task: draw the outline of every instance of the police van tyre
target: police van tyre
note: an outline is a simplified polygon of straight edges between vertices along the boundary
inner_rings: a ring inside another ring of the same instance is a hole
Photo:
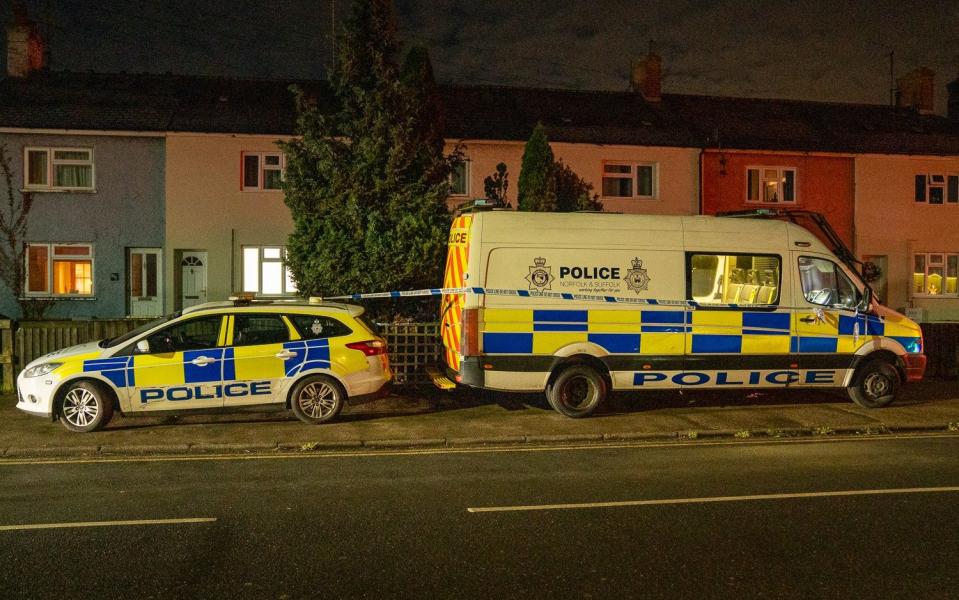
[[[104,387],[91,381],[81,381],[70,386],[64,395],[59,407],[59,420],[68,430],[80,433],[91,432],[99,429],[106,425],[112,418],[114,408],[113,399]]]
[[[346,399],[346,392],[339,383],[331,377],[323,375],[308,376],[296,384],[292,392],[291,399],[291,407],[295,415],[301,420],[309,424],[321,424],[333,420],[341,411]]]
[[[865,408],[882,408],[892,403],[898,395],[901,383],[899,373],[893,365],[881,359],[874,359],[866,363],[858,370],[852,386],[848,388],[849,397],[857,404]]]
[[[558,412],[568,417],[577,418],[587,417],[595,412],[605,399],[608,387],[605,378],[593,368],[587,365],[573,365],[561,371],[546,389],[547,398],[551,407]]]

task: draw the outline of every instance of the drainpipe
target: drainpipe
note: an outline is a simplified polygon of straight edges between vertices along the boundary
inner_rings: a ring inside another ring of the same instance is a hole
[[[698,159],[699,171],[698,175],[699,177],[699,210],[698,214],[701,215],[705,213],[703,211],[704,207],[704,192],[703,188],[704,176],[703,172],[704,166],[704,154],[705,148],[700,148]]]

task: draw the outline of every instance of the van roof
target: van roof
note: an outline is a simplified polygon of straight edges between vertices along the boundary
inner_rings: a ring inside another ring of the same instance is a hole
[[[783,240],[775,245],[806,248],[812,251],[830,252],[824,243],[804,227],[783,220],[699,215],[645,215],[610,213],[547,213],[504,210],[474,213],[474,224],[481,225],[483,240],[491,242],[506,242],[531,244],[542,243],[556,244],[556,230],[572,232],[600,231],[609,233],[608,241],[612,244],[629,244],[628,230],[644,230],[656,232],[664,247],[680,247],[685,234],[696,233],[730,236],[731,250],[735,249],[738,239],[743,247],[750,246],[748,240]],[[521,237],[517,237],[517,232],[522,232]]]

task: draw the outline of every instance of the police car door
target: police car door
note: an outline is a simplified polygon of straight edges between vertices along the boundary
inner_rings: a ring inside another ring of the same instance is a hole
[[[225,373],[223,390],[225,407],[264,404],[284,401],[280,394],[283,379],[286,375],[285,363],[294,353],[284,348],[284,343],[291,340],[291,330],[280,314],[256,313],[236,313],[230,317],[227,352],[233,355],[233,371]]]
[[[798,269],[799,287],[798,306],[794,313],[795,340],[793,350],[798,353],[797,360],[802,371],[801,385],[835,386],[841,384],[858,348],[865,340],[866,317],[856,310],[861,300],[861,293],[839,265],[829,258],[801,254],[794,251],[794,263]]]
[[[134,378],[130,403],[133,410],[146,411],[217,408],[223,405],[221,391],[224,350],[220,345],[223,315],[208,315],[180,321],[144,338],[149,344],[148,353],[134,349]]]

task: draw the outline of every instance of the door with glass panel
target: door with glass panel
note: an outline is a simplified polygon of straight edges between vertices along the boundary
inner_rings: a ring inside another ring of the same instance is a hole
[[[161,248],[130,248],[129,253],[129,267],[128,280],[130,315],[134,317],[154,317],[162,314],[162,302],[161,279],[162,275],[161,260]]]
[[[185,308],[207,302],[207,251],[183,251],[180,262],[181,276],[181,307]]]

